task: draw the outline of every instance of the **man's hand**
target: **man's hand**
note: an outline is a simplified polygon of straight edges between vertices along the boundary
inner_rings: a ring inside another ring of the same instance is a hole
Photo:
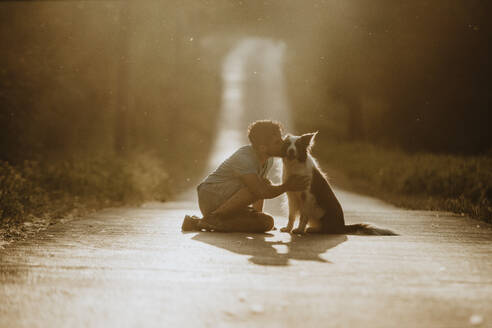
[[[310,180],[309,177],[305,176],[297,175],[291,175],[284,184],[284,188],[285,187],[287,191],[302,191],[306,189],[307,189]]]

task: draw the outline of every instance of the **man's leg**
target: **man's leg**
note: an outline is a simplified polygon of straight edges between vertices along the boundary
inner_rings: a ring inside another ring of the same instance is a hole
[[[241,209],[228,214],[227,217],[223,218],[214,230],[220,232],[250,232],[257,233],[264,232],[268,231],[272,229],[274,225],[274,221],[273,217],[265,213],[256,211],[250,207],[245,209]]]
[[[209,217],[204,219],[200,219],[194,216],[192,217],[186,216],[183,222],[182,229],[184,231],[197,231],[203,229],[211,231],[224,232],[252,232],[256,233],[265,232],[273,229],[274,225],[274,221],[273,217],[265,213],[256,211],[252,208],[244,208],[230,213],[226,216],[218,217],[213,220],[209,220]]]
[[[207,197],[199,197],[199,201],[200,209],[203,215],[203,219],[191,218],[185,218],[182,228],[183,231],[201,230],[202,229],[220,231],[238,231],[261,232],[269,230],[273,227],[273,218],[265,213],[255,212],[262,215],[252,215],[246,212],[248,206],[257,200],[257,197],[246,188],[242,188],[235,193],[228,199],[211,212],[207,207],[209,203]]]
[[[245,187],[235,193],[228,199],[211,213],[219,216],[226,215],[237,210],[245,208],[249,205],[255,202],[258,198]]]
[[[255,231],[264,229],[265,224],[262,222],[256,222],[259,218],[249,215],[250,213],[248,206],[257,200],[256,196],[249,191],[246,187],[239,190],[214,210],[204,215],[203,219],[198,225],[198,227],[208,230],[221,231],[237,231],[245,231],[248,220],[250,220],[250,227],[255,229]]]

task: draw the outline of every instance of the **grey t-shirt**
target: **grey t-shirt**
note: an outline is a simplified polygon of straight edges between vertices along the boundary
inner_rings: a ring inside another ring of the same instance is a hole
[[[204,179],[202,183],[197,187],[206,190],[209,192],[213,192],[228,196],[233,194],[244,186],[239,177],[243,175],[255,173],[262,177],[266,177],[273,164],[273,158],[268,159],[262,167],[257,156],[252,146],[251,145],[247,145],[240,148],[222,163],[217,169]]]

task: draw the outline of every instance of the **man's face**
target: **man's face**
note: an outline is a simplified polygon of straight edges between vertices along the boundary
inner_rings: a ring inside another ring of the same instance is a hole
[[[283,141],[280,132],[280,130],[273,135],[267,148],[267,152],[269,156],[280,157],[282,156],[283,152],[282,145],[283,147]]]

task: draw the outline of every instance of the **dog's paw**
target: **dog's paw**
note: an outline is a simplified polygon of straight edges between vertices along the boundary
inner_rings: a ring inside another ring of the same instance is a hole
[[[291,233],[296,234],[303,234],[305,233],[304,229],[297,228],[291,231],[293,232]]]
[[[306,233],[320,233],[322,232],[320,228],[319,228],[310,227],[306,228]]]
[[[282,232],[290,232],[291,230],[292,229],[288,227],[284,227],[279,230]]]

